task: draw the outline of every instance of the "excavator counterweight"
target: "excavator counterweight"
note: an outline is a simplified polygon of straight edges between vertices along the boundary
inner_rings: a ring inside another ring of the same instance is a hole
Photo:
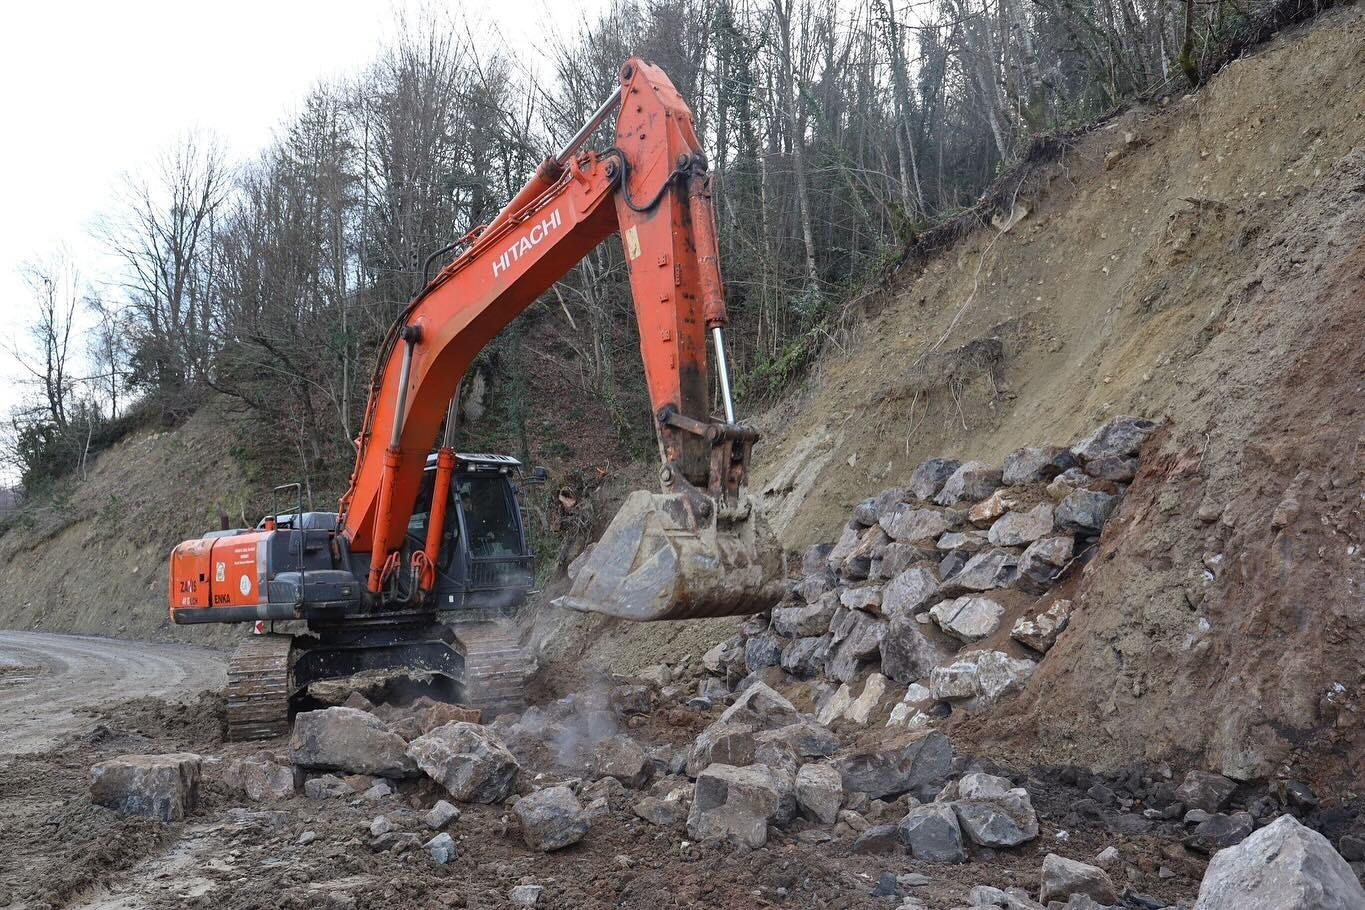
[[[450,683],[452,698],[471,698],[476,670],[498,678],[490,710],[514,704],[514,686],[495,667],[516,651],[504,626],[497,631],[485,623],[523,600],[530,586],[530,553],[520,523],[514,458],[453,452],[453,398],[472,360],[497,333],[611,234],[619,234],[625,254],[661,461],[659,492],[633,492],[587,558],[558,605],[638,621],[749,614],[769,608],[782,597],[784,554],[745,489],[756,432],[736,421],[722,334],[727,321],[708,168],[687,107],[663,71],[636,57],[620,68],[619,88],[557,155],[547,159],[497,217],[455,243],[456,254],[402,311],[379,349],[350,482],[336,513],[303,512],[269,517],[257,528],[218,532],[180,545],[171,556],[170,612],[173,623],[304,620],[310,634],[251,648],[251,672],[238,674],[242,717],[241,733],[279,728],[263,716],[278,709],[282,686],[294,701],[313,684],[338,676],[410,666]],[[616,113],[614,145],[596,152],[582,147]],[[723,416],[713,416],[707,342],[713,344]],[[459,624],[476,620],[483,631],[462,633]],[[444,423],[445,440],[432,451]]]

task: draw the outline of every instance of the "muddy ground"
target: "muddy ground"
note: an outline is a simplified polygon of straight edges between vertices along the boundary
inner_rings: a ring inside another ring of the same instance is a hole
[[[464,804],[452,829],[461,855],[446,867],[435,864],[420,848],[398,853],[372,851],[368,825],[380,813],[425,839],[430,835],[418,816],[445,794],[428,779],[404,781],[392,797],[315,800],[302,797],[253,804],[222,784],[220,760],[285,749],[286,740],[257,744],[224,743],[222,696],[208,692],[183,700],[149,696],[119,701],[117,690],[90,687],[70,726],[50,748],[0,759],[0,904],[8,908],[367,908],[508,907],[510,888],[527,882],[545,887],[540,907],[680,907],[887,908],[898,902],[869,895],[881,873],[921,872],[931,880],[914,894],[934,909],[960,906],[972,885],[1036,889],[1043,855],[1051,851],[1087,861],[1107,845],[1118,845],[1126,861],[1115,880],[1162,903],[1193,899],[1205,862],[1168,835],[1118,835],[1094,819],[1078,818],[1071,808],[1084,794],[1052,773],[1012,771],[1031,791],[1043,829],[1037,840],[1011,851],[978,850],[966,866],[931,865],[900,856],[850,855],[854,831],[829,828],[835,839],[816,845],[799,842],[800,821],[756,851],[688,844],[686,832],[644,823],[630,809],[643,792],[627,791],[579,844],[548,855],[525,848],[507,807]],[[199,806],[184,822],[171,824],[122,816],[90,803],[87,786],[90,765],[118,754],[190,751],[207,756]],[[685,748],[721,708],[699,711],[675,701],[662,703],[649,715],[621,719],[621,729],[642,743]],[[546,753],[523,773],[522,790],[577,776]],[[660,793],[679,783],[675,778],[654,783]]]

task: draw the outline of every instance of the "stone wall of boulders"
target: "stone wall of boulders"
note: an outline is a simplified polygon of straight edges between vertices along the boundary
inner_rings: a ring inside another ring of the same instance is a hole
[[[712,648],[702,659],[709,675],[699,694],[719,699],[750,676],[777,673],[821,683],[819,719],[828,724],[841,718],[863,724],[894,695],[900,694],[887,725],[924,726],[958,708],[977,709],[1024,685],[1067,624],[1073,604],[1053,590],[1087,560],[1139,467],[1139,449],[1156,424],[1136,417],[1118,417],[1071,446],[1037,446],[1012,452],[1001,465],[937,458],[918,465],[902,485],[890,487],[859,503],[834,542],[810,547],[802,556],[800,575],[791,580],[789,597],[767,615],[753,617],[736,636]]]

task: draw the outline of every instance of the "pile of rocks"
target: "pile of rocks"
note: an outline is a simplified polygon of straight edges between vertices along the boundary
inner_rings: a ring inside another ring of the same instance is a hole
[[[702,660],[710,676],[698,695],[718,699],[747,679],[775,668],[797,678],[830,680],[818,718],[827,724],[841,718],[865,725],[894,683],[908,687],[890,715],[890,725],[921,726],[957,707],[979,707],[1022,685],[1067,625],[1072,605],[1053,591],[1071,565],[1085,562],[1138,468],[1138,451],[1156,424],[1136,417],[1118,417],[1071,447],[1044,446],[1019,449],[1005,458],[1003,466],[936,458],[917,466],[906,482],[860,502],[836,542],[810,547],[803,556],[801,575],[790,583],[790,596],[769,614],[751,619],[738,635],[710,650]]]

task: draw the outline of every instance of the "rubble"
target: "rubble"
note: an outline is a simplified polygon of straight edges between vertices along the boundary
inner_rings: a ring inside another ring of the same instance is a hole
[[[962,863],[967,859],[961,827],[954,809],[948,805],[932,803],[912,808],[896,827],[898,838],[914,858],[933,863]]]
[[[90,793],[93,802],[125,815],[149,816],[165,822],[180,821],[195,808],[198,800],[201,756],[191,753],[172,753],[157,755],[124,755],[95,764],[90,770]]]
[[[1005,611],[997,602],[985,597],[976,596],[959,598],[937,604],[929,612],[941,629],[961,641],[969,643],[989,636],[995,632]]]
[[[544,891],[543,886],[532,884],[523,884],[513,887],[508,894],[508,898],[511,904],[520,907],[533,907],[537,905]]]
[[[513,808],[524,841],[529,848],[546,852],[562,849],[581,840],[590,829],[590,823],[578,799],[570,788],[562,785],[539,790],[519,799]]]
[[[223,770],[223,782],[230,789],[241,793],[250,801],[269,801],[286,799],[294,795],[298,788],[297,774],[294,768],[277,763],[271,754],[262,752],[248,758],[228,761]]]
[[[923,734],[897,737],[879,744],[875,749],[860,751],[835,759],[845,790],[864,794],[871,799],[893,797],[909,792],[921,799],[928,799],[941,788],[949,773],[952,759],[952,748],[946,736],[936,730]]]
[[[1042,865],[1039,901],[1046,904],[1052,901],[1068,901],[1073,894],[1081,894],[1103,905],[1117,904],[1119,900],[1113,881],[1103,869],[1048,852]]]
[[[458,802],[498,803],[511,793],[520,769],[517,759],[488,728],[473,724],[458,722],[440,727],[412,742],[408,747],[408,757],[425,773],[444,787]]]
[[[1001,485],[1003,472],[982,461],[968,461],[960,466],[944,483],[942,488],[934,498],[934,502],[944,506],[951,506],[963,500],[978,501],[987,497]]]
[[[460,810],[452,804],[444,800],[438,800],[436,804],[423,815],[423,820],[428,827],[438,831],[445,828],[453,822],[458,820],[461,814]]]
[[[946,597],[954,597],[969,593],[980,592],[1012,586],[1017,576],[1019,557],[1006,550],[995,548],[982,551],[970,557],[959,571],[943,582],[939,593]]]
[[[1246,838],[1239,844],[1217,852],[1210,862],[1203,878],[1194,910],[1242,910],[1249,907],[1272,907],[1281,910],[1351,910],[1365,906],[1365,891],[1354,871],[1322,835],[1304,826],[1291,816],[1285,815]]]
[[[958,783],[958,798],[951,803],[964,832],[977,845],[989,847],[1012,847],[1037,837],[1039,830],[1038,821],[1027,790],[1021,787],[1012,787],[1007,779],[983,773],[966,774]]]
[[[1190,770],[1186,775],[1175,792],[1175,797],[1186,805],[1187,809],[1198,809],[1208,813],[1217,813],[1227,806],[1236,790],[1237,784],[1223,775],[1197,770]]]
[[[1031,618],[1019,618],[1011,629],[1011,637],[1025,645],[1039,652],[1046,653],[1052,646],[1061,632],[1066,628],[1070,617],[1071,603],[1067,600],[1058,600],[1049,605],[1047,610]]]
[[[850,722],[863,726],[867,724],[872,712],[876,709],[886,694],[887,686],[887,678],[879,673],[872,673],[866,679],[862,693],[850,703],[843,713],[843,717]]]
[[[639,744],[631,738],[623,734],[618,734],[601,739],[594,748],[592,760],[592,772],[595,777],[613,777],[628,787],[637,788],[644,785],[652,774],[652,764]]]
[[[672,793],[663,798],[651,796],[644,797],[632,807],[633,814],[650,823],[662,827],[676,827],[685,823],[688,813],[688,804],[681,797],[675,798]]]
[[[834,765],[822,762],[802,764],[795,778],[795,795],[798,806],[802,814],[823,824],[833,824],[837,819],[844,797],[842,778],[839,771]]]
[[[289,745],[289,757],[294,764],[307,768],[391,777],[403,777],[415,773],[416,765],[407,752],[408,744],[373,714],[352,708],[330,707],[325,709],[300,713],[295,718],[293,731]]]
[[[1123,457],[1136,455],[1144,441],[1157,427],[1152,421],[1130,416],[1121,416],[1110,420],[1072,447],[1072,452],[1083,465],[1104,457]]]
[[[933,698],[944,700],[973,700],[978,706],[991,703],[1002,695],[1019,688],[1028,680],[1036,666],[1036,662],[1021,658],[1013,658],[1003,652],[992,650],[968,652],[952,664],[932,670],[929,689]]]
[[[907,487],[910,493],[920,500],[928,501],[933,500],[942,489],[944,485],[958,470],[962,466],[959,461],[949,459],[935,458],[926,461],[915,468],[911,474]]]
[[[988,534],[988,539],[991,544],[1001,547],[1028,545],[1052,533],[1054,528],[1054,511],[1051,504],[1042,503],[1025,512],[1012,511],[1002,516],[991,525]]]
[[[751,848],[761,847],[766,843],[768,824],[784,825],[794,817],[796,810],[794,781],[762,764],[739,767],[717,763],[709,766],[698,775],[694,797],[687,821],[687,832],[695,840],[727,839]]]
[[[425,843],[423,847],[437,864],[445,865],[458,856],[458,851],[454,841],[450,834],[443,832],[438,834]]]

